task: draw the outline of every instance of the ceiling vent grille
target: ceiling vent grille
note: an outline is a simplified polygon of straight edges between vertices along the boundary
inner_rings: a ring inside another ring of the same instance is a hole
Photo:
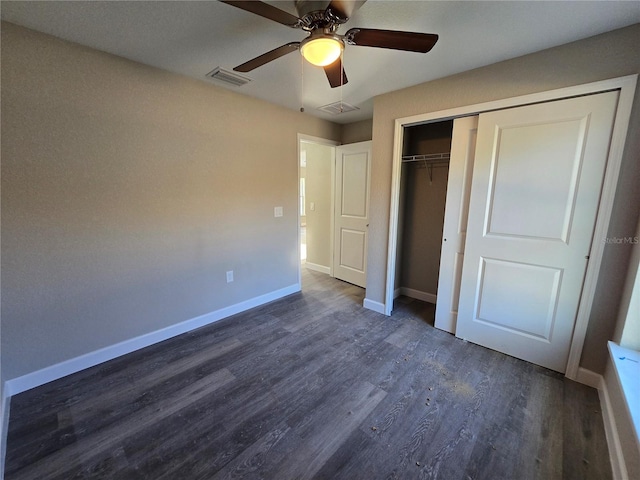
[[[334,103],[323,106],[316,108],[319,110],[333,115],[337,115],[353,111],[359,110],[359,108],[350,104],[343,102],[338,101]]]
[[[235,86],[243,86],[251,81],[251,79],[232,71],[226,70],[220,67],[215,68],[205,76],[221,82]]]

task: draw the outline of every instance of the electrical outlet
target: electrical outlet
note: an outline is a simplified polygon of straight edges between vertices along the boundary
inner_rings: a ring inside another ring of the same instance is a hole
[[[227,271],[226,274],[226,282],[229,283],[233,282],[234,280],[234,272],[232,271]]]
[[[275,207],[274,208],[274,217],[282,217],[283,215],[283,207],[279,206]]]

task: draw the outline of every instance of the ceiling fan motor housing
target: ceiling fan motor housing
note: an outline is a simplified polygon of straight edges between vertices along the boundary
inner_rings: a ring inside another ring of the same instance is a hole
[[[339,13],[330,8],[330,1],[308,0],[296,0],[295,4],[299,17],[299,27],[306,31],[312,32],[318,29],[327,30],[331,32],[335,32],[341,24],[345,23],[349,19],[341,17]]]

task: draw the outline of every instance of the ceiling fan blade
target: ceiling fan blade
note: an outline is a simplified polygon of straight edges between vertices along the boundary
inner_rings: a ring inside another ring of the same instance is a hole
[[[438,34],[430,34],[399,31],[360,28],[353,28],[346,33],[345,37],[348,43],[360,46],[365,46],[400,50],[426,53],[432,49],[438,39]]]
[[[233,69],[234,71],[243,72],[249,72],[263,65],[294,51],[298,50],[301,42],[291,42],[268,52],[238,66]]]
[[[332,88],[339,87],[348,83],[348,80],[343,68],[341,59],[339,57],[336,61],[329,65],[324,67],[324,70],[331,87]]]
[[[355,11],[361,7],[367,0],[332,0],[329,8],[340,16],[340,18],[344,19],[345,21],[351,17]]]
[[[290,14],[273,6],[260,1],[234,1],[220,0],[221,2],[244,10],[293,28],[299,28],[299,19],[293,15]]]

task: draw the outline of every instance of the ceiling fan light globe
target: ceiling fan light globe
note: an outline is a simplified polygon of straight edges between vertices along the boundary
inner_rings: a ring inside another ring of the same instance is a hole
[[[314,65],[323,67],[331,64],[339,58],[344,48],[344,44],[335,38],[328,38],[313,38],[301,45],[301,53],[308,62]]]

